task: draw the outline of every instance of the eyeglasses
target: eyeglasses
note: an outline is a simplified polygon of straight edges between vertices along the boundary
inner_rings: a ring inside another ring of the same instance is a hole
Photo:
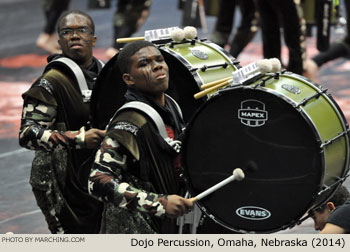
[[[89,33],[90,32],[88,27],[81,27],[79,28],[68,28],[60,30],[59,35],[63,37],[65,37],[73,35],[75,31],[77,34],[78,35],[85,35]]]

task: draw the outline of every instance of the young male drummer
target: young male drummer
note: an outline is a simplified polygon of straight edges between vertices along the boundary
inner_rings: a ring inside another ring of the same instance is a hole
[[[177,153],[159,134],[151,118],[137,110],[128,110],[114,116],[109,124],[105,138],[96,155],[89,179],[89,194],[106,203],[104,218],[104,225],[102,233],[177,233],[176,217],[181,216],[189,211],[194,203],[180,196],[186,190],[180,178],[180,166]],[[122,77],[128,88],[125,97],[127,101],[139,101],[152,107],[160,116],[163,120],[169,137],[175,139],[180,135],[183,126],[183,122],[177,107],[173,101],[163,93],[168,89],[168,67],[161,53],[152,43],[145,41],[137,41],[128,45],[119,53],[117,63],[122,73]]]
[[[328,202],[317,208],[312,210],[311,214],[314,221],[314,226],[315,230],[320,230],[320,234],[341,234],[350,233],[350,195],[348,190],[342,185],[335,193]]]

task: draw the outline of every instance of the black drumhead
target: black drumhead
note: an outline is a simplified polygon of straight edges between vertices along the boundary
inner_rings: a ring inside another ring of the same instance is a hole
[[[109,60],[104,67],[98,77],[95,84],[92,92],[90,108],[91,108],[92,122],[93,127],[96,127],[100,129],[105,129],[106,126],[111,118],[117,110],[119,108],[125,103],[124,95],[127,89],[127,87],[122,78],[122,76],[117,63],[118,54],[117,54]]]
[[[281,98],[266,91],[248,88],[225,89],[205,103],[199,110],[190,122],[186,130],[183,144],[182,160],[190,192],[194,196],[230,176],[235,168],[242,168],[245,173],[245,179],[239,182],[234,181],[198,202],[204,211],[220,224],[234,231],[243,232],[269,233],[288,227],[300,218],[311,206],[314,201],[314,195],[319,191],[321,180],[323,176],[323,157],[321,156],[317,133],[308,120],[290,104]]]

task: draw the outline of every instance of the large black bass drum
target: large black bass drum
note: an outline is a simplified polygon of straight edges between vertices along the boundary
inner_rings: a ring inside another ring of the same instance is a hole
[[[193,95],[200,91],[200,86],[210,82],[223,79],[232,76],[232,72],[236,70],[240,67],[238,62],[230,55],[219,46],[209,41],[197,40],[190,40],[185,42],[177,43],[173,42],[156,45],[162,53],[169,68],[169,88],[167,93],[175,99],[179,104],[182,110],[185,122],[187,121],[202,104],[206,101],[209,96],[206,96],[200,99],[194,99]],[[117,109],[125,102],[124,97],[126,90],[126,85],[123,81],[121,75],[117,62],[118,54],[107,62],[97,79],[92,94],[91,101],[92,123],[95,127],[103,129],[107,124]]]
[[[347,122],[342,112],[327,90],[298,75],[290,73],[264,74],[252,84],[226,88],[213,95],[203,104],[190,121],[185,131],[185,136],[182,147],[182,162],[190,194],[195,196],[230,176],[235,168],[243,168],[246,177],[241,181],[233,181],[197,202],[201,210],[210,218],[227,229],[242,233],[270,233],[291,227],[298,223],[308,210],[325,202],[344,180],[349,169],[349,130]]]

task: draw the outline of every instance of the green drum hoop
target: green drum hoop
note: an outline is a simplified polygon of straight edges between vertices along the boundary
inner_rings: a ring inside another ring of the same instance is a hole
[[[170,83],[169,94],[175,98],[179,103],[181,108],[185,108],[184,117],[186,121],[191,117],[196,109],[207,100],[208,96],[202,98],[196,101],[193,97],[194,94],[200,91],[200,86],[205,84],[232,76],[232,72],[239,68],[239,62],[229,54],[222,48],[215,44],[209,41],[191,40],[184,43],[168,43],[160,46],[159,48],[163,54],[169,67]]]
[[[302,76],[295,74],[280,74],[278,80],[268,77],[263,78],[258,82],[264,82],[264,87],[260,87],[261,89],[271,93],[284,99],[294,107],[315,131],[315,135],[320,143],[320,151],[323,155],[324,173],[321,181],[322,189],[316,197],[318,198],[316,203],[326,200],[324,197],[318,197],[329,190],[331,186],[339,183],[339,178],[343,178],[349,169],[349,151],[348,124],[343,113],[331,95],[327,92],[328,90],[319,85],[314,84]],[[257,83],[253,83],[250,87],[257,85]],[[326,194],[328,198],[331,196],[328,192]],[[270,79],[266,81],[263,79]],[[268,76],[274,76],[271,74]]]

